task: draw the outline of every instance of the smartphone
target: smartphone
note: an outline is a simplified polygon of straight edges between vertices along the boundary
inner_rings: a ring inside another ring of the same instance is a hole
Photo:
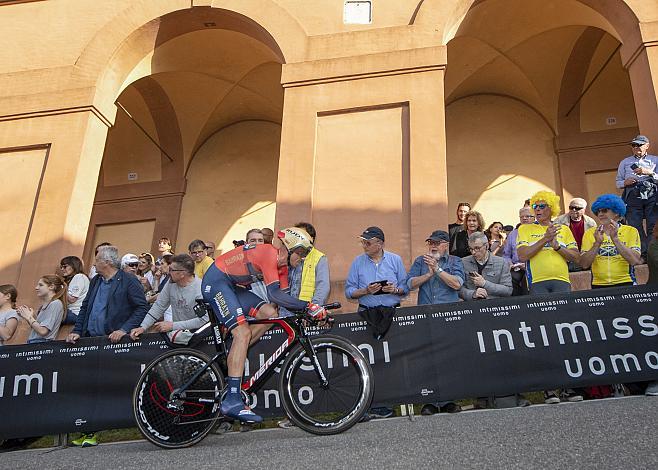
[[[629,167],[633,170],[635,170],[640,167],[636,164],[638,163],[634,163]]]
[[[379,281],[375,281],[369,284],[371,285],[375,284],[379,284],[383,287],[387,285],[388,285],[389,282],[386,280],[383,280]],[[371,295],[381,295],[386,293],[382,291],[384,290],[380,290]]]

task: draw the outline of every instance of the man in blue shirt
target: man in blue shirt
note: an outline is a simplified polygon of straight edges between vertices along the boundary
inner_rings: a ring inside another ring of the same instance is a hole
[[[620,163],[616,179],[616,187],[623,190],[622,197],[627,206],[626,219],[628,224],[636,228],[640,234],[642,255],[646,260],[646,254],[648,239],[651,235],[658,216],[656,205],[658,176],[655,169],[658,164],[658,157],[648,154],[650,143],[646,136],[638,135],[630,144],[632,148],[633,155],[623,159]],[[646,218],[646,232],[643,222]]]
[[[374,226],[368,228],[359,236],[364,251],[362,255],[357,256],[350,267],[345,287],[345,296],[349,299],[359,299],[359,311],[366,313],[370,309],[375,309],[379,307],[396,307],[400,305],[400,299],[408,293],[406,282],[406,271],[399,255],[384,250],[385,235],[381,228]],[[386,407],[372,407],[368,414],[368,418],[386,418],[393,415],[393,409]]]
[[[449,303],[459,301],[459,291],[465,280],[464,271],[461,258],[449,254],[449,234],[442,230],[435,230],[426,240],[428,252],[416,258],[409,272],[407,279],[407,285],[410,290],[419,288],[418,305]],[[448,401],[444,402],[430,403],[424,405],[421,410],[422,415],[431,415],[440,411],[454,413],[461,411],[460,406],[453,402]]]
[[[350,267],[345,287],[345,296],[349,299],[358,299],[360,310],[381,306],[396,307],[400,305],[400,299],[408,293],[408,288],[406,282],[406,271],[399,255],[384,250],[384,233],[379,227],[373,226],[366,229],[360,237],[364,253],[356,257]]]
[[[418,305],[447,303],[459,301],[459,291],[465,280],[465,276],[461,259],[448,253],[449,243],[449,236],[447,232],[440,230],[435,230],[427,239],[428,252],[416,258],[409,272],[407,279],[407,285],[410,290],[419,288]]]

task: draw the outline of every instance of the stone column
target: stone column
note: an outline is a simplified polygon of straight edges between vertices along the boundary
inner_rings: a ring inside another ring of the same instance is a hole
[[[350,263],[361,251],[357,237],[369,225],[379,225],[386,233],[386,249],[400,254],[407,265],[425,249],[424,241],[430,232],[448,225],[446,205],[447,199],[444,106],[444,77],[446,50],[443,46],[323,59],[283,65],[282,80],[285,91],[277,197],[277,228],[303,220],[313,222],[318,232],[317,247],[328,254],[334,281],[345,279]]]

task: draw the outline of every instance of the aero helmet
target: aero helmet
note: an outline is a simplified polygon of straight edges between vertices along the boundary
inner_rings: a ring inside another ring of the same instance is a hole
[[[296,248],[301,247],[310,250],[313,246],[310,235],[303,229],[295,227],[289,227],[277,232],[277,236],[290,252]]]

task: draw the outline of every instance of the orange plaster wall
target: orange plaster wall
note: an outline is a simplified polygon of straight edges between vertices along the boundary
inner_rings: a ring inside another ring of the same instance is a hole
[[[446,110],[448,193],[450,216],[449,222],[453,222],[456,204],[460,202],[470,202],[473,208],[483,214],[487,226],[494,221],[515,225],[518,221],[518,209],[523,206],[523,202],[535,192],[544,189],[557,190],[556,155],[553,146],[553,133],[544,120],[531,109],[518,101],[503,97],[482,95],[459,100],[449,105]]]
[[[228,127],[213,135],[199,150],[192,161],[187,173],[187,191],[183,199],[177,241],[178,251],[186,251],[188,243],[196,238],[215,242],[217,246],[216,254],[233,249],[232,239],[244,239],[247,229],[273,227],[281,127],[277,124],[259,121],[245,121]]]
[[[364,109],[356,112],[340,113],[319,116],[317,120],[315,162],[313,188],[313,223],[319,235],[318,245],[338,247],[332,251],[331,262],[332,273],[335,279],[345,279],[350,265],[354,257],[362,252],[357,237],[366,227],[374,225],[381,227],[387,235],[385,247],[406,259],[410,259],[409,230],[409,204],[408,200],[409,172],[408,105],[397,105],[385,108]]]

